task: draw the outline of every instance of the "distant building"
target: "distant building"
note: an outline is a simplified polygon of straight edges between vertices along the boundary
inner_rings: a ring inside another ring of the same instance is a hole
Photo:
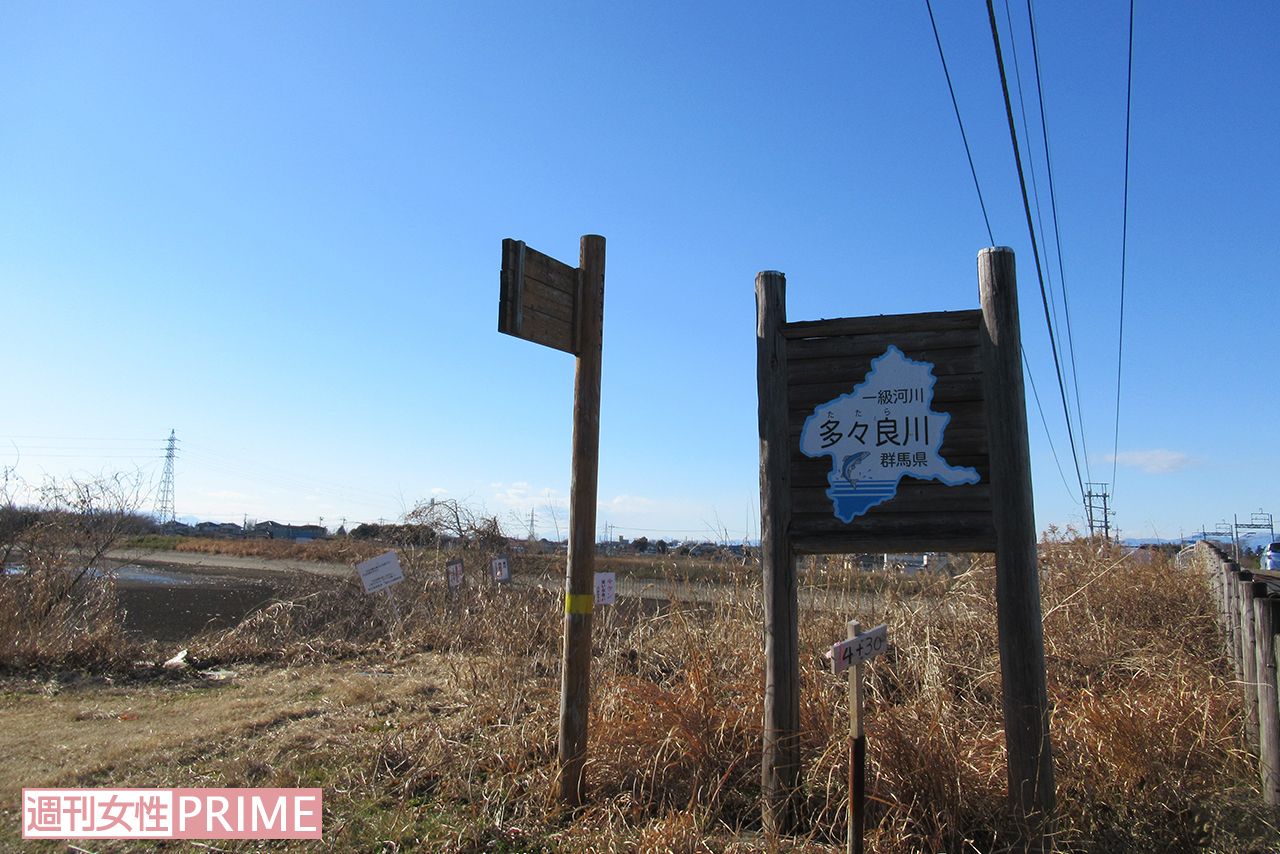
[[[237,538],[243,536],[243,530],[239,524],[231,523],[200,522],[195,527],[196,536],[218,538]]]
[[[256,536],[271,539],[291,540],[297,542],[304,542],[328,537],[327,529],[319,525],[292,525],[277,523],[273,521],[265,521],[255,525],[253,530]]]

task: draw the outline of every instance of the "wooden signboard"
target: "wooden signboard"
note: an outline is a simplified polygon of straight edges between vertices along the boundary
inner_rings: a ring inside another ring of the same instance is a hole
[[[502,260],[498,331],[576,355],[579,350],[578,332],[579,278],[577,269],[529,247],[522,241],[504,239],[502,243]]]
[[[897,551],[995,551],[995,532],[992,520],[986,413],[979,361],[980,310],[790,322],[781,327],[786,353],[787,421],[789,442],[793,548],[799,553],[849,553]],[[842,477],[838,466],[861,452],[868,454],[860,469],[873,471],[887,499],[846,522],[838,516],[830,494],[842,486],[846,491],[869,488],[866,480]],[[914,373],[935,379],[932,386],[876,382],[874,364],[888,354],[895,347],[906,360],[929,366]],[[927,436],[944,465],[973,471],[953,483],[930,476],[936,468],[921,466]],[[817,415],[814,455],[803,451],[799,440],[806,422]],[[848,418],[837,417],[840,397],[856,393],[857,400],[847,404]],[[837,436],[841,439],[829,447],[837,454],[823,454],[821,446]]]
[[[597,496],[605,254],[605,239],[595,234],[581,237],[579,266],[575,268],[528,247],[522,241],[503,239],[498,331],[576,355],[575,370],[569,546],[565,577],[564,636],[558,755],[560,766],[557,782],[559,799],[569,805],[579,805],[585,797],[591,650]]]
[[[1035,837],[1047,832],[1055,803],[1036,547],[1013,252],[996,246],[978,254],[980,310],[787,322],[785,277],[777,271],[761,272],[756,279],[765,688],[762,778],[764,827],[769,833],[788,832],[795,822],[800,775],[799,650],[795,554],[906,551],[995,552],[996,594],[1010,799]]]

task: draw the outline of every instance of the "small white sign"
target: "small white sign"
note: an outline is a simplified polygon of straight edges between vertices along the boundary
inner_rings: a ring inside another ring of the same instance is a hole
[[[356,566],[366,592],[371,594],[387,588],[404,580],[404,576],[395,551],[389,551],[383,554],[365,561]]]
[[[491,568],[492,578],[495,583],[503,584],[511,582],[511,572],[509,560],[507,556],[503,555],[494,558],[491,563]]]
[[[831,659],[833,673],[838,674],[857,664],[874,658],[884,653],[887,648],[887,624],[882,624],[853,638],[834,644],[825,656]]]
[[[450,561],[446,564],[446,571],[447,583],[450,590],[456,590],[462,586],[464,579],[464,567],[462,559],[458,558]]]
[[[594,577],[594,604],[599,605],[611,605],[615,603],[616,597],[616,584],[615,573],[609,572],[595,572]]]

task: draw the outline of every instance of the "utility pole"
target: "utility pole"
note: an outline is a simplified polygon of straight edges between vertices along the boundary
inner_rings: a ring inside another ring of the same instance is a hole
[[[1101,536],[1109,541],[1111,532],[1109,500],[1108,483],[1091,482],[1086,484],[1085,506],[1090,537]]]

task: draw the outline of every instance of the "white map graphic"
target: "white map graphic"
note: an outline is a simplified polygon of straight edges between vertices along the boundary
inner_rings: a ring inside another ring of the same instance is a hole
[[[846,524],[875,506],[894,499],[903,476],[937,480],[949,486],[977,483],[981,477],[974,468],[950,466],[938,453],[951,415],[931,410],[936,379],[932,363],[908,359],[897,346],[890,345],[885,353],[873,360],[864,380],[849,392],[817,407],[803,424],[799,449],[809,457],[830,456],[832,463],[826,495],[831,499],[835,516]]]

